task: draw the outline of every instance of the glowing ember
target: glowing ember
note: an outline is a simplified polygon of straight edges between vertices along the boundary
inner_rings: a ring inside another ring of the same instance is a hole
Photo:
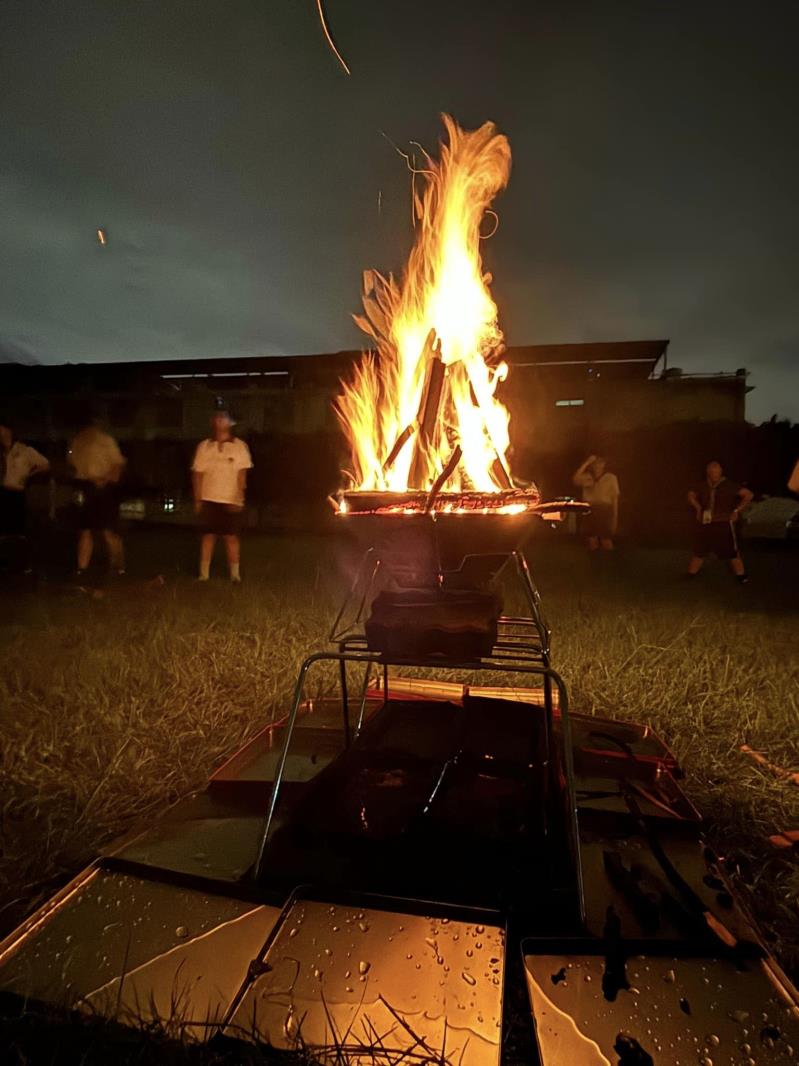
[[[355,517],[365,515],[418,515],[422,514],[451,515],[487,514],[518,515],[529,513],[549,513],[554,505],[541,503],[537,489],[532,486],[527,489],[485,493],[470,491],[462,493],[443,492],[435,495],[413,490],[399,493],[354,491],[343,494],[336,504],[338,514]]]
[[[426,156],[420,173],[426,183],[421,197],[415,196],[417,235],[401,283],[372,271],[365,272],[363,291],[364,314],[355,320],[374,341],[378,353],[365,355],[337,401],[336,411],[351,444],[351,476],[354,489],[383,492],[464,493],[494,494],[512,490],[507,458],[509,414],[494,392],[507,373],[507,365],[499,360],[503,345],[495,306],[489,290],[490,276],[483,274],[480,253],[480,226],[492,199],[507,184],[511,159],[509,144],[490,122],[469,133],[444,116],[448,144],[442,144],[439,163]],[[510,515],[527,509],[527,503],[517,500],[500,505]],[[446,506],[442,498],[434,509],[441,511]],[[498,510],[489,500],[482,509]]]

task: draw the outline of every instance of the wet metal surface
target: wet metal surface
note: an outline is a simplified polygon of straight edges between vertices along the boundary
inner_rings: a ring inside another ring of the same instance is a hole
[[[723,960],[638,957],[627,960],[626,967],[630,990],[621,990],[611,1003],[602,992],[605,963],[603,957],[527,956],[525,962],[529,996],[535,1019],[543,1066],[614,1066],[625,1062],[616,1046],[620,1035],[637,1042],[655,1066],[767,1066],[799,1062],[799,1022],[768,980],[759,963],[753,961],[745,973]],[[630,1058],[631,1064],[650,1060]]]
[[[240,881],[253,862],[263,821],[262,815],[223,815],[218,817],[170,818],[159,822],[115,853],[115,857],[169,871],[233,882]]]
[[[215,896],[119,874],[97,871],[52,911],[48,918],[18,941],[9,939],[0,972],[0,989],[66,1007],[123,974],[138,970],[150,961],[178,947],[183,948],[222,925],[233,922],[257,910],[264,915],[260,924],[268,924],[271,909],[232,899]],[[264,937],[253,939],[251,958],[260,950]],[[216,958],[225,960],[225,953],[221,948]]]
[[[210,1038],[214,1024],[221,1021],[244,982],[252,960],[257,957],[280,914],[277,908],[260,906],[188,940],[188,928],[179,928],[179,933],[184,934],[181,943],[125,974],[124,979],[116,978],[87,996],[89,1006],[95,1012],[129,1022],[159,1020],[176,1036],[183,1034],[199,1040]]]
[[[241,1002],[229,1027],[232,1035],[255,1032],[278,1047],[294,1047],[301,1036],[306,1045],[331,1047],[334,1043],[345,1044],[353,1055],[369,1047],[435,1053],[442,1063],[485,1064],[499,1062],[504,940],[502,929],[489,925],[300,901],[293,906],[263,961],[266,969],[255,981]]]
[[[286,782],[307,783],[345,750],[343,711],[340,699],[326,698],[306,701],[300,710],[285,767],[284,778]],[[260,732],[221,766],[211,778],[208,790],[211,796],[247,800],[262,812],[265,808],[285,737],[285,728],[277,724]],[[358,721],[360,709],[360,700],[349,701],[351,725]],[[364,713],[365,720],[369,719],[383,700],[367,700]],[[352,677],[354,687],[359,687]]]
[[[681,940],[702,935],[704,923],[697,920],[665,875],[644,838],[635,834],[610,838],[583,833],[581,843],[581,861],[585,883],[594,889],[586,893],[586,926],[593,935],[601,937],[605,926],[607,907],[611,904],[620,918],[622,936],[629,940],[644,936],[661,940]],[[718,892],[709,886],[705,878],[711,871],[704,861],[702,846],[698,840],[662,833],[659,838],[661,847],[677,871],[697,897],[738,937],[750,939],[753,933],[729,899],[724,902]],[[654,903],[657,916],[654,925],[645,921],[633,895],[611,882],[606,869],[607,856],[614,856],[628,872],[634,871],[634,885]]]

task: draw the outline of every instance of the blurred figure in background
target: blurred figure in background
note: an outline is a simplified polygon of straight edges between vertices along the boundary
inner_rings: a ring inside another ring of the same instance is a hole
[[[750,490],[725,477],[720,463],[714,459],[706,465],[706,479],[688,493],[688,501],[694,510],[696,518],[693,542],[693,554],[689,562],[687,576],[694,577],[700,572],[707,554],[713,554],[719,559],[727,562],[731,571],[740,584],[745,584],[748,580],[738,546],[735,526],[742,511],[751,502],[753,495]]]
[[[224,539],[231,582],[240,584],[240,533],[245,500],[247,472],[253,465],[249,449],[246,443],[234,435],[234,420],[225,408],[214,411],[211,420],[212,437],[198,443],[192,466],[195,511],[199,515],[202,531],[200,554],[199,581],[209,581],[211,562],[217,537]]]
[[[797,460],[791,475],[788,481],[787,486],[790,491],[799,495],[799,460]]]
[[[49,460],[31,446],[15,439],[11,426],[6,422],[0,422],[0,537],[16,538],[23,547],[22,569],[26,571],[30,568],[30,554],[28,542],[28,529],[25,491],[28,480],[34,475],[48,471],[50,467]]]
[[[126,462],[115,439],[101,428],[97,420],[93,420],[76,435],[69,448],[68,457],[82,494],[79,518],[79,533],[77,553],[77,577],[83,576],[91,561],[94,545],[94,534],[101,533],[107,547],[109,568],[113,573],[121,577],[125,572],[124,546],[118,530],[119,510],[118,486]]]
[[[591,506],[591,513],[583,521],[583,531],[587,539],[587,545],[590,551],[602,550],[611,552],[614,548],[614,539],[618,526],[618,510],[620,490],[617,476],[607,470],[607,462],[605,456],[591,455],[582,464],[573,476],[573,484],[582,489],[582,499]]]

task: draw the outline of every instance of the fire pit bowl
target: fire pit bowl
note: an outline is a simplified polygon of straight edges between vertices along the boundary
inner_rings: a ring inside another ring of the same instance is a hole
[[[391,493],[347,492],[341,498],[337,517],[365,550],[372,548],[400,588],[424,588],[440,583],[441,578],[469,571],[469,580],[458,584],[478,587],[497,570],[496,561],[521,548],[533,531],[537,519],[558,519],[567,510],[585,510],[584,505],[566,501],[541,502],[538,491],[533,488],[493,494],[440,494],[428,510],[428,495],[422,492]],[[486,567],[479,566],[478,558],[486,559]]]

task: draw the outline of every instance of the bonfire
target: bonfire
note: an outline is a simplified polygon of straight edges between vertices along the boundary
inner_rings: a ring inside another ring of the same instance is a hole
[[[350,446],[349,488],[339,498],[339,512],[441,512],[520,513],[538,503],[537,490],[516,488],[509,465],[509,412],[496,393],[508,373],[497,309],[481,259],[481,240],[497,226],[490,204],[508,182],[511,163],[510,143],[490,122],[473,131],[465,131],[444,115],[446,135],[438,161],[427,155],[413,177],[424,185],[419,194],[414,189],[415,241],[400,281],[368,269],[363,278],[363,314],[355,316],[356,323],[371,338],[372,349],[363,355],[337,401],[336,412]]]

